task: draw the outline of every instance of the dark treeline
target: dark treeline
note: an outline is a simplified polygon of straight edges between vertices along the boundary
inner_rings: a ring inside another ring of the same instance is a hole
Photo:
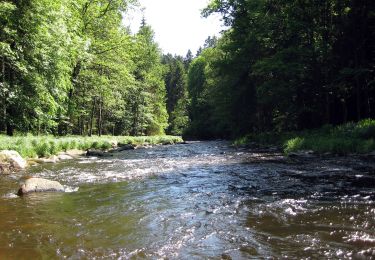
[[[221,12],[225,24],[230,27],[219,40],[206,47],[191,64],[188,74],[189,112],[191,123],[186,132],[187,135],[203,138],[240,136],[251,132],[299,130],[319,127],[326,124],[338,124],[375,116],[375,0],[324,0],[320,1],[302,0],[213,0],[204,11],[204,15]]]
[[[164,80],[166,88],[167,98],[166,104],[169,117],[168,124],[167,133],[175,135],[181,135],[186,127],[189,123],[189,119],[187,111],[188,102],[187,81],[187,72],[190,64],[193,58],[191,51],[189,50],[186,57],[174,56],[170,54],[164,55],[162,59],[162,63],[165,69],[164,76]]]
[[[140,135],[162,134],[167,126],[168,115],[165,104],[166,97],[160,51],[153,39],[153,30],[143,21],[137,34],[133,35],[122,23],[122,18],[135,0],[125,0],[1,0],[0,6],[0,131],[11,135],[15,132],[24,133],[65,135],[70,134],[89,135],[93,134]]]

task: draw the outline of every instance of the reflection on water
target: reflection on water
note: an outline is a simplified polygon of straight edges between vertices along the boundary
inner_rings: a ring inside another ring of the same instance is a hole
[[[159,258],[163,257],[184,259],[201,258],[247,259],[264,257],[321,258],[375,258],[375,164],[355,159],[342,158],[322,159],[315,158],[297,162],[287,162],[279,155],[259,154],[231,149],[226,142],[197,142],[187,145],[165,146],[133,151],[125,151],[108,158],[83,158],[75,161],[35,167],[24,173],[1,177],[0,190],[0,258],[99,258]],[[33,175],[59,181],[72,188],[80,188],[75,192],[34,194],[20,198],[13,196],[18,186],[17,181],[23,175]],[[253,160],[267,155],[275,160]]]

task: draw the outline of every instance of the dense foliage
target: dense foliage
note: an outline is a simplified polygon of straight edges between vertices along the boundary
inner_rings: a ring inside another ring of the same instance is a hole
[[[104,133],[142,135],[161,134],[167,126],[168,115],[165,106],[165,89],[161,61],[161,54],[153,38],[153,32],[144,20],[138,33],[133,36],[122,24],[122,18],[129,6],[133,4],[133,0],[25,0],[19,1],[8,0],[0,2],[0,130],[12,135],[15,130],[20,132],[64,134],[100,134]]]
[[[187,112],[188,101],[187,86],[187,70],[193,58],[190,49],[185,58],[178,56],[174,56],[170,54],[164,55],[162,61],[164,65],[165,69],[164,79],[167,93],[167,110],[169,117],[169,126],[167,130],[168,133],[176,135],[181,135],[189,123],[189,118]]]
[[[240,136],[251,132],[300,130],[319,127],[326,124],[337,124],[375,117],[375,1],[337,0],[312,1],[307,0],[212,0],[203,14],[221,13],[225,24],[231,26],[218,41],[203,49],[199,56],[191,64],[188,75],[188,86],[190,102],[189,111],[191,123],[185,134],[202,138]]]
[[[56,135],[77,134],[150,135],[168,133],[199,138],[235,137],[268,131],[281,132],[317,128],[328,124],[335,125],[375,117],[375,2],[371,0],[326,0],[322,1],[300,0],[212,0],[202,14],[220,13],[227,28],[220,38],[209,36],[194,58],[190,50],[185,57],[161,54],[150,27],[143,21],[137,34],[133,35],[122,24],[123,17],[136,0],[25,0],[19,1],[7,0],[0,2],[0,131],[12,135],[14,131]]]

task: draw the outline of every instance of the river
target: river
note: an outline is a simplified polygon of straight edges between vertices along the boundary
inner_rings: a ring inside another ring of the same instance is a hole
[[[184,145],[164,146],[120,152],[109,158],[80,158],[75,160],[33,167],[24,172],[0,177],[0,259],[83,259],[160,259],[208,259],[291,258],[311,258],[370,259],[375,257],[375,163],[358,158],[340,157],[289,159],[276,152],[258,151],[231,148],[227,142],[194,142]],[[20,177],[30,175],[60,181],[71,192],[33,194],[22,197],[15,196]]]

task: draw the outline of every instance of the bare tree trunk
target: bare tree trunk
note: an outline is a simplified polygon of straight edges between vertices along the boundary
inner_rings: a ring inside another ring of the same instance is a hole
[[[364,89],[365,103],[366,111],[366,115],[369,119],[371,116],[371,104],[369,92],[368,86],[367,83]]]
[[[98,135],[101,136],[102,134],[102,113],[103,99],[101,96],[99,99],[99,110],[98,125]]]
[[[360,84],[358,76],[359,75],[355,75],[356,89],[355,88],[356,94],[356,111],[357,121],[360,121],[361,117],[361,97]],[[356,52],[355,57],[355,65],[356,71],[358,68],[358,55]]]
[[[6,134],[9,136],[13,136],[14,132],[14,127],[10,119],[11,119],[12,116],[14,116],[13,108],[11,107],[6,107],[5,113],[6,123]],[[11,90],[13,87],[13,74],[12,70],[10,70],[9,79],[9,86]]]
[[[341,103],[342,103],[343,115],[343,123],[347,123],[348,115],[348,113],[346,101],[344,98]]]
[[[326,124],[330,124],[331,111],[330,110],[330,104],[329,93],[326,93],[325,96],[325,122]]]
[[[80,118],[81,118],[81,120],[79,125],[80,129],[80,135],[83,136],[85,131],[84,124],[84,118],[82,114]]]
[[[6,122],[7,120],[6,115],[7,117],[6,110],[6,106],[7,108],[6,101],[6,95],[5,91],[1,94],[3,95],[2,98],[1,96],[3,105],[1,109],[2,109],[2,124],[0,130],[5,130],[6,128]],[[3,88],[5,88],[6,81],[5,70],[5,59],[6,58],[2,57],[2,78]]]
[[[94,115],[96,104],[96,97],[93,98],[93,103],[91,113],[90,119],[89,134],[90,138],[92,135],[93,123]]]
[[[41,126],[40,125],[40,121],[38,117],[38,123],[37,136],[41,135],[40,134],[40,130]]]

